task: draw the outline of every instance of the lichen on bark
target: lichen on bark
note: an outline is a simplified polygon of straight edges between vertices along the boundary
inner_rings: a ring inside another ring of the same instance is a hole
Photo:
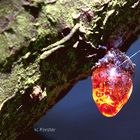
[[[0,139],[5,140],[15,139],[20,135],[28,131],[38,119],[68,92],[77,81],[87,77],[91,72],[92,67],[98,59],[103,57],[106,51],[105,44],[109,49],[120,36],[122,42],[116,46],[125,51],[123,44],[128,48],[130,38],[139,33],[140,25],[140,5],[139,0],[101,0],[97,1],[85,0],[55,0],[57,1],[49,0],[33,0],[29,1],[23,0],[20,1],[16,0],[1,0],[0,3],[0,81],[0,102],[1,106],[0,119]],[[33,89],[37,86],[40,87],[42,92],[38,94],[47,93],[41,101],[32,100],[30,95],[33,93]]]

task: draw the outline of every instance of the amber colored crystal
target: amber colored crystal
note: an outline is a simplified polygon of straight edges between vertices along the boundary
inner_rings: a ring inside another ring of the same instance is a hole
[[[95,102],[101,114],[107,117],[112,117],[116,115],[126,103],[128,100],[130,96],[132,91],[133,85],[132,81],[131,76],[128,72],[122,69],[118,68],[113,64],[112,65],[111,63],[106,65],[98,67],[93,71],[92,78],[92,87],[93,91],[92,95]]]

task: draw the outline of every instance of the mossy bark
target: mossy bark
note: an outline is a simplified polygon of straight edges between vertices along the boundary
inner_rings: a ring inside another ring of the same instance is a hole
[[[13,140],[30,129],[37,120],[42,116],[58,101],[66,94],[77,81],[87,77],[91,74],[91,69],[98,60],[99,58],[103,57],[107,49],[114,47],[119,47],[122,51],[126,51],[132,41],[140,31],[140,4],[139,0],[98,0],[100,1],[92,0],[32,0],[28,1],[24,0],[1,0],[0,3],[0,77],[0,126],[0,140]]]

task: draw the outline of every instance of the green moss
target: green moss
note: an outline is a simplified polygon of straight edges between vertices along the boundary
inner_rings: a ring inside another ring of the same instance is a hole
[[[13,26],[14,30],[16,33],[20,33],[21,36],[29,38],[32,36],[31,31],[32,27],[33,29],[33,24],[31,22],[32,17],[28,14],[30,13],[24,12],[21,13],[16,16],[16,21],[15,25],[17,26]]]
[[[57,34],[58,31],[56,29],[56,23],[52,23],[54,24],[51,23],[55,21],[52,21],[51,16],[46,16],[46,15],[42,13],[42,14],[39,18],[36,24],[35,24],[37,27],[38,37],[40,38],[44,38],[46,35],[49,39],[50,38],[53,36],[55,38]]]
[[[66,10],[63,5],[60,4],[62,3],[57,2],[59,3],[57,3],[54,5],[46,5],[43,9],[44,14],[45,14],[50,22],[54,24],[57,23],[57,24],[65,22],[66,23],[68,23],[67,27],[68,26],[69,26],[73,25],[73,21],[71,15],[69,15],[70,13],[69,8],[67,7],[68,9]]]
[[[9,15],[15,11],[16,11],[16,10],[11,1],[12,0],[4,0],[6,1],[2,1],[0,5],[0,16]]]
[[[6,57],[9,56],[9,52],[8,45],[9,45],[5,36],[1,34],[0,35],[0,63],[5,60]]]

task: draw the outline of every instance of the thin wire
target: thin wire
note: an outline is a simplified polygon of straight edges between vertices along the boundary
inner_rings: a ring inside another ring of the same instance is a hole
[[[136,55],[140,52],[140,48],[138,51],[129,57],[130,59]]]
[[[130,56],[129,59],[127,59],[124,61],[118,66],[117,65],[117,69],[119,67],[127,61],[135,56],[139,53],[140,53],[140,48],[139,50]]]

